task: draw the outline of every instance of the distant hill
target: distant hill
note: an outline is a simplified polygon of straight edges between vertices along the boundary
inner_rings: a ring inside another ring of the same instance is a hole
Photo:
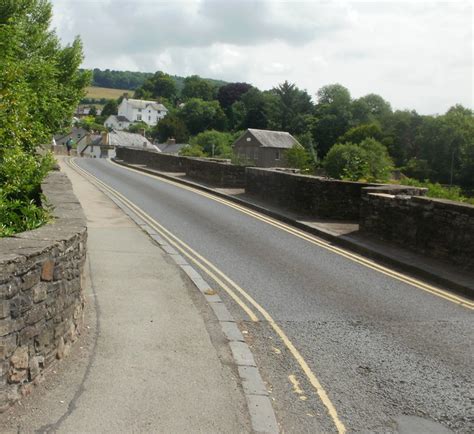
[[[92,71],[93,73],[92,86],[113,89],[134,90],[143,85],[144,81],[154,75],[152,73],[144,72],[109,70],[110,69],[102,70],[96,68]],[[179,92],[183,89],[185,77],[177,76],[175,75],[171,77],[176,81],[176,86]],[[213,85],[219,87],[228,83],[224,81],[212,79],[204,79]]]

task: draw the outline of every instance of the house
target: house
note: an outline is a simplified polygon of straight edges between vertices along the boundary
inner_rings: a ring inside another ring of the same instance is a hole
[[[150,142],[143,136],[139,134],[130,133],[122,131],[113,131],[109,132],[104,132],[100,134],[91,134],[89,135],[78,143],[77,148],[78,155],[87,156],[94,158],[115,158],[115,149],[118,147],[133,147],[161,152],[157,147]]]
[[[111,115],[104,121],[104,126],[110,129],[117,130],[129,129],[128,128],[133,123],[129,121],[125,116],[117,115]]]
[[[254,164],[259,167],[288,167],[285,158],[285,151],[295,146],[302,146],[292,135],[287,132],[252,129],[248,129],[245,133],[236,140],[232,145],[234,153],[243,161],[247,161]]]
[[[168,139],[167,142],[163,143],[155,143],[155,144],[158,148],[163,153],[174,155],[178,155],[181,150],[185,147],[190,145],[183,143],[176,143],[176,139]]]
[[[141,100],[124,98],[118,108],[118,115],[127,118],[130,123],[142,121],[151,126],[156,125],[159,120],[165,117],[168,112],[165,106],[154,101]]]

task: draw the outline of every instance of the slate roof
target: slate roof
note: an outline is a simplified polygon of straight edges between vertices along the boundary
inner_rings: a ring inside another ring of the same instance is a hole
[[[126,102],[134,108],[140,109],[144,109],[150,106],[154,109],[158,111],[168,111],[164,105],[156,102],[155,101],[143,100],[131,99],[127,99]]]
[[[156,145],[160,150],[160,151],[164,153],[177,155],[182,148],[186,146],[188,146],[188,144],[182,143],[175,143],[171,144],[165,143],[161,143],[163,144],[156,144]]]
[[[275,131],[255,129],[250,129],[250,127],[247,131],[256,138],[262,147],[288,149],[292,148],[296,144],[300,144],[292,135],[287,132],[279,131]]]
[[[118,131],[114,130],[109,133],[109,145],[113,146],[124,147],[135,147],[153,149],[159,152],[161,152],[159,148],[154,145],[143,136],[139,134],[131,133],[123,131]]]

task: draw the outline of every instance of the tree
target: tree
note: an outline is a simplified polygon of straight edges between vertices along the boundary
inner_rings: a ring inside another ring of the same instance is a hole
[[[350,129],[338,139],[338,142],[341,143],[351,142],[357,144],[361,143],[364,139],[369,138],[373,138],[380,141],[383,137],[381,129],[376,123],[372,123],[370,124],[364,124],[354,127]]]
[[[118,111],[118,105],[116,100],[109,100],[104,106],[101,114],[103,117],[107,117],[111,115],[117,115]]]
[[[40,191],[40,184],[52,164],[52,157],[47,153],[37,153],[38,148],[45,143],[50,143],[52,136],[70,125],[73,113],[84,93],[83,89],[89,83],[90,73],[80,72],[78,68],[82,60],[82,47],[78,38],[70,45],[62,47],[55,33],[49,30],[52,12],[51,3],[41,0],[11,0],[0,2],[0,84],[0,236],[36,227],[46,220],[46,212],[41,208]],[[10,222],[15,222],[12,228]]]
[[[171,138],[175,139],[177,143],[186,143],[189,138],[189,133],[184,122],[180,117],[173,113],[170,113],[165,117],[158,122],[156,126],[152,129],[151,133],[152,137],[157,138],[159,142],[163,143],[164,142]]]
[[[266,101],[265,97],[262,92],[255,88],[252,88],[242,96],[241,100],[245,108],[245,117],[242,124],[239,128],[247,129],[246,128],[266,129],[268,124]]]
[[[212,85],[207,81],[201,78],[197,75],[193,75],[188,77],[184,79],[184,87],[181,93],[181,96],[186,99],[198,98],[205,101],[209,101],[213,100],[214,96],[214,89]]]
[[[314,163],[312,155],[301,145],[294,145],[293,147],[287,150],[284,154],[285,159],[288,167],[295,168],[299,169],[304,172],[312,172],[314,168]]]
[[[363,123],[370,123],[376,121],[383,122],[389,116],[392,114],[392,109],[390,103],[384,100],[381,96],[372,93],[357,99],[352,102],[352,109],[351,107],[353,122],[355,125]]]
[[[325,158],[324,162],[324,166],[329,176],[338,179],[344,179],[356,181],[367,176],[368,172],[368,167],[364,150],[357,145],[350,143],[346,143],[342,144],[336,144],[330,149]]]
[[[386,147],[374,139],[370,138],[363,141],[358,145],[353,143],[335,144],[329,151],[324,161],[324,165],[329,175],[335,178],[356,181],[362,179],[372,181],[388,179],[392,165]]]
[[[186,102],[184,106],[179,110],[178,114],[185,124],[189,132],[193,135],[209,129],[224,130],[227,122],[225,114],[217,101],[203,101],[202,99],[192,98]]]
[[[249,84],[245,83],[229,83],[220,87],[217,94],[217,98],[222,108],[226,110],[232,106],[236,101],[240,101],[241,96],[250,90],[253,87]]]
[[[190,140],[190,145],[200,147],[205,155],[214,157],[215,156],[226,158],[230,158],[232,155],[232,150],[231,145],[233,142],[233,135],[230,133],[213,130],[209,130],[200,133]]]
[[[86,72],[80,73],[78,68],[82,60],[82,46],[78,38],[72,44],[61,48],[58,38],[49,28],[51,17],[51,3],[40,0],[1,1],[0,6],[0,82],[1,95],[0,104],[0,146],[5,147],[17,145],[25,150],[34,152],[38,145],[49,143],[52,135],[67,127],[89,81],[91,75]]]
[[[141,87],[140,87],[135,90],[134,97],[140,99],[154,99],[165,98],[172,101],[176,100],[177,93],[177,89],[175,80],[170,75],[166,74],[161,71],[157,71],[156,73],[144,81]]]
[[[318,100],[315,111],[316,117],[313,128],[313,137],[318,146],[319,151],[323,157],[332,145],[337,142],[337,138],[344,134],[349,128],[352,117],[351,108],[351,97],[349,91],[343,86],[339,84],[335,84],[325,86],[318,90],[317,95]]]
[[[285,82],[272,89],[272,92],[278,97],[278,129],[292,133],[301,132],[303,131],[297,131],[298,127],[298,118],[306,114],[312,113],[314,107],[311,101],[311,97],[306,91],[298,89],[295,84],[285,81]]]

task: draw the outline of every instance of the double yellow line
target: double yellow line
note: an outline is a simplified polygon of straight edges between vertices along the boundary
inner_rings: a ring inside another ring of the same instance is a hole
[[[227,276],[189,246],[170,232],[145,212],[139,208],[120,193],[106,184],[96,177],[78,166],[73,160],[69,160],[71,167],[88,179],[100,189],[117,199],[139,216],[164,239],[184,256],[194,263],[208,275],[228,293],[249,316],[252,321],[258,321],[258,317],[237,294],[237,292],[251,305],[256,309],[275,331],[302,369],[311,385],[313,386],[321,401],[326,408],[338,432],[342,434],[346,432],[346,429],[339,417],[337,411],[320,382],[300,353],[281,328],[267,311],[258,303],[243,289]]]
[[[308,242],[371,269],[404,283],[469,309],[474,311],[474,303],[467,299],[403,274],[390,269],[379,264],[373,261],[333,245],[295,228],[272,218],[251,210],[228,200],[213,195],[197,189],[165,178],[159,177],[160,181],[166,183],[202,196],[225,205],[254,218],[277,228],[291,234]],[[132,168],[120,165],[121,168],[155,179],[158,177]]]

